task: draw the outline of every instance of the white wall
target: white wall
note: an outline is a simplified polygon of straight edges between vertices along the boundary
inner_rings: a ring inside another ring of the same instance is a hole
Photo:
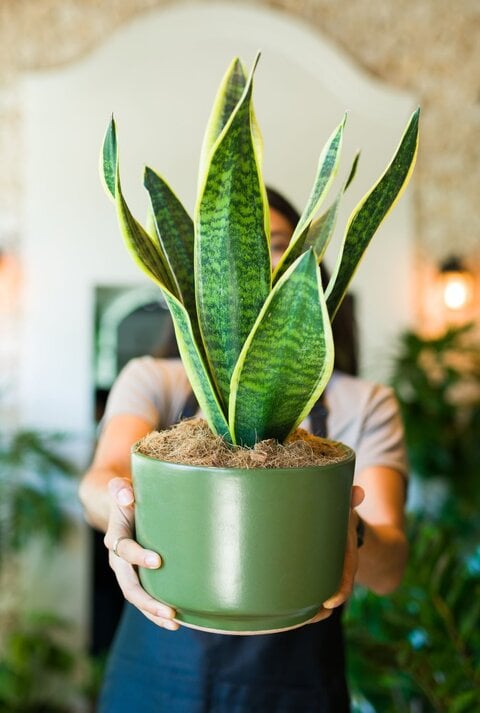
[[[82,61],[63,69],[31,75],[24,82],[26,162],[25,238],[22,257],[25,273],[23,341],[20,368],[22,422],[83,433],[91,429],[92,401],[93,298],[95,285],[142,283],[142,277],[124,250],[112,208],[98,180],[98,153],[110,113],[116,114],[124,190],[137,217],[142,218],[146,207],[141,181],[143,165],[148,162],[169,180],[190,209],[193,205],[198,158],[203,131],[218,82],[233,56],[239,54],[250,64],[258,48],[264,51],[256,76],[255,98],[258,117],[265,139],[265,179],[287,193],[301,208],[307,197],[321,147],[347,107],[350,111],[344,157],[344,174],[358,145],[364,149],[356,182],[348,194],[349,209],[374,182],[393,153],[415,102],[363,75],[306,26],[282,13],[251,6],[179,3],[146,15],[130,23]],[[383,374],[378,357],[388,352],[388,340],[411,318],[412,192],[408,192],[379,234],[356,278],[366,374],[380,379]],[[344,211],[343,226],[349,213]]]

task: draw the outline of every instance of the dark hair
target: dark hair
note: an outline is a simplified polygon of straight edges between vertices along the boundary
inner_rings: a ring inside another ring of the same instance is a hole
[[[353,296],[347,293],[338,311],[332,324],[332,329],[335,347],[335,368],[349,374],[358,375],[358,346],[357,329],[355,317],[354,302]],[[267,185],[266,191],[270,207],[282,214],[289,221],[293,232],[301,216],[294,206],[280,193]],[[320,266],[323,288],[327,286],[330,278],[329,273],[322,262]]]

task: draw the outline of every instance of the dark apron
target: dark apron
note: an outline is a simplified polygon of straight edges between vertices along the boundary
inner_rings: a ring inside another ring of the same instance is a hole
[[[340,607],[325,621],[277,634],[245,636],[206,633],[183,627],[173,633],[157,627],[131,605],[126,605],[110,656],[100,702],[99,713],[350,713],[349,699],[345,676],[344,651]],[[319,401],[311,411],[312,433],[326,435],[326,409]],[[181,415],[186,418],[196,412],[196,402],[189,398]]]

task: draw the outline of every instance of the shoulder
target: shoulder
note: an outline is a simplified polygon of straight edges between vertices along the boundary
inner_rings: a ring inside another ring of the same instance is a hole
[[[332,415],[337,416],[342,424],[348,421],[362,419],[369,415],[374,410],[388,403],[396,407],[396,399],[393,389],[388,386],[364,379],[335,371],[327,387],[326,396]]]
[[[174,422],[190,390],[188,379],[180,359],[160,359],[149,356],[144,356],[130,360],[120,373],[110,393],[107,404],[106,419],[118,413],[132,413],[148,420],[152,425],[165,427]]]
[[[335,370],[327,387],[328,393],[332,393],[341,398],[347,398],[357,397],[368,400],[373,397],[392,395],[394,394],[393,389],[389,386],[355,376],[354,376]]]
[[[329,384],[326,394],[332,428],[332,437],[344,442],[351,446],[357,453],[357,466],[359,470],[372,465],[381,465],[391,467],[405,475],[407,471],[406,458],[403,435],[403,427],[398,402],[392,387],[336,372]]]
[[[185,372],[182,363],[180,359],[162,359],[149,356],[143,356],[132,359],[128,362],[122,370],[121,375],[133,380],[138,378],[144,380],[150,378],[153,380],[170,380],[174,381],[182,378]]]

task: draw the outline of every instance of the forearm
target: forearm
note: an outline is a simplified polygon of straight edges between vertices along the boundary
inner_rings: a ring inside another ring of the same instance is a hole
[[[365,534],[363,546],[359,550],[359,564],[356,577],[356,581],[379,595],[384,595],[393,592],[399,585],[403,576],[408,556],[408,545],[404,532],[398,527],[391,525],[373,525],[365,522]]]
[[[139,417],[127,414],[120,414],[111,418],[104,428],[96,451],[95,458],[92,465],[83,478],[79,490],[79,496],[85,511],[85,517],[92,526],[102,531],[106,531],[110,513],[111,499],[108,490],[108,484],[113,478],[120,477],[129,479],[131,471],[130,460],[131,446],[150,431],[152,427],[148,422]]]

